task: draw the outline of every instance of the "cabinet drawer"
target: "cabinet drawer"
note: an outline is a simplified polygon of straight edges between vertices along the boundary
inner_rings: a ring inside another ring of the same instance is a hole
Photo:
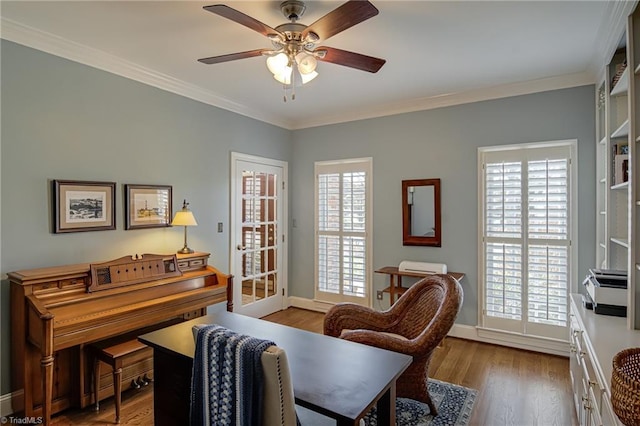
[[[199,257],[200,258],[184,259],[178,261],[178,268],[182,271],[189,271],[193,270],[202,269],[207,263],[205,258]]]
[[[602,418],[600,414],[599,403],[594,402],[600,398],[595,395],[593,388],[589,388],[589,399],[588,406],[589,420],[590,420],[588,424],[591,426],[603,426]]]
[[[46,282],[33,285],[32,289],[34,294],[35,293],[44,293],[54,291],[58,289],[58,281],[52,281],[50,282]]]
[[[62,289],[66,288],[83,287],[85,286],[85,282],[84,278],[72,278],[74,279],[70,279],[60,280],[59,285],[60,288]]]
[[[191,267],[198,267],[204,265],[204,260],[202,259],[195,259],[191,261],[190,260],[189,265]]]
[[[591,358],[588,352],[582,352],[581,356],[582,358],[582,376],[585,388],[588,392],[590,401],[590,405],[599,409],[601,405],[602,397],[602,385],[597,378],[596,371]]]

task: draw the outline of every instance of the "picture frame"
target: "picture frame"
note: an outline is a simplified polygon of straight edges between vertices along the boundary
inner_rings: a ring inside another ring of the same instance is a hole
[[[172,204],[172,186],[166,185],[152,185],[124,184],[125,202],[125,230],[167,227],[171,226]]]
[[[116,183],[112,182],[80,181],[74,180],[52,180],[53,200],[52,214],[53,224],[52,228],[54,233],[66,233],[92,231],[112,230],[116,229],[115,212],[116,206],[115,201]]]

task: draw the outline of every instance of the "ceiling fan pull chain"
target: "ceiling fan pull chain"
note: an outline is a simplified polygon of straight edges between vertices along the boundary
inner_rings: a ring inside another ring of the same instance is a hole
[[[291,83],[291,100],[294,101],[295,101],[295,80],[296,74],[295,70],[292,70]],[[294,60],[293,66],[297,66]]]

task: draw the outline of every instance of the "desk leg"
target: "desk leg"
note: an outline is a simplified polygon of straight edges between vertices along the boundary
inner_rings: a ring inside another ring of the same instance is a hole
[[[396,426],[396,385],[394,381],[389,388],[378,401],[376,406],[377,418],[377,426]]]
[[[154,393],[154,426],[166,426],[185,425],[189,424],[191,387],[192,359],[167,353],[155,348],[153,353],[154,377],[153,389]]]
[[[395,276],[394,274],[390,274],[390,285],[389,289],[390,295],[390,306],[394,304],[395,300]]]

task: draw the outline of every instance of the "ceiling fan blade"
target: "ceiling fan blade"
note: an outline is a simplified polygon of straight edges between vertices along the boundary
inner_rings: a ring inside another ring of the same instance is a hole
[[[386,62],[386,60],[352,52],[330,47],[321,46],[315,49],[314,52],[318,60],[332,63],[370,72],[375,74]],[[323,51],[327,53],[322,54]]]
[[[379,12],[377,8],[367,0],[350,0],[322,17],[307,27],[302,33],[303,39],[310,33],[315,33],[319,38],[319,40],[325,40],[341,32],[378,14]]]
[[[261,56],[266,49],[257,49],[255,50],[222,55],[206,58],[198,59],[199,62],[206,64],[213,64],[247,58],[258,56]]]
[[[219,5],[204,6],[203,9],[228,19],[245,26],[265,36],[277,35],[280,37],[284,37],[281,33],[267,25],[245,14],[226,5],[218,4]]]

